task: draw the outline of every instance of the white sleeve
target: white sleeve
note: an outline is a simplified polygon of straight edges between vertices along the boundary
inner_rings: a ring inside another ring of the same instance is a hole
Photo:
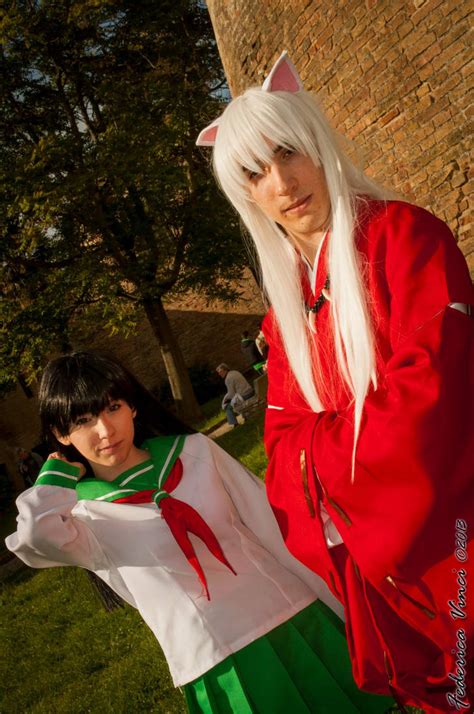
[[[245,526],[256,535],[263,547],[275,557],[284,567],[295,575],[301,580],[329,607],[342,619],[345,619],[342,605],[332,594],[327,586],[319,576],[293,557],[287,548],[284,542],[276,520],[267,498],[264,483],[211,440],[207,438],[215,465],[225,487]]]
[[[6,538],[6,547],[31,567],[39,568],[68,565],[80,566],[93,570],[99,568],[102,561],[101,549],[92,533],[82,521],[70,514],[78,500],[74,489],[50,485],[37,485],[23,492],[16,501],[19,513],[17,520],[17,531]]]

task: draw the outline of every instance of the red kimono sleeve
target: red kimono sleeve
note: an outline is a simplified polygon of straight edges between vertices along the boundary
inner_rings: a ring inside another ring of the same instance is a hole
[[[387,575],[418,581],[430,568],[450,557],[455,549],[455,519],[471,520],[474,509],[472,432],[473,410],[474,320],[448,304],[454,302],[473,304],[472,286],[465,261],[446,225],[422,209],[395,201],[389,204],[367,223],[363,242],[368,261],[369,290],[375,314],[387,315],[386,336],[390,347],[376,391],[372,390],[366,397],[356,454],[355,479],[351,484],[351,458],[354,434],[351,406],[316,414],[304,409],[268,409],[265,439],[270,461],[267,479],[268,494],[288,546],[301,560],[321,573],[328,561],[318,513],[321,499],[362,573],[377,586]],[[287,362],[276,334],[268,337],[274,353],[270,366],[271,401],[284,406],[289,402],[277,385],[285,383],[279,372]]]

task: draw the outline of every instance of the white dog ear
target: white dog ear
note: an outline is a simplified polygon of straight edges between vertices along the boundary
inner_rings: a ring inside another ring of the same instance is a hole
[[[196,141],[196,146],[214,146],[216,139],[219,126],[220,119],[216,119],[209,125],[201,131]]]
[[[266,92],[285,91],[294,93],[303,89],[303,84],[294,65],[289,58],[287,51],[284,51],[274,65],[270,73],[262,85],[261,89]],[[220,121],[220,116],[204,129],[200,133],[196,141],[196,146],[214,146],[216,139]]]
[[[287,51],[284,51],[274,65],[270,73],[262,85],[262,91],[273,92],[278,91],[297,92],[303,89],[303,84],[294,65],[289,58]]]

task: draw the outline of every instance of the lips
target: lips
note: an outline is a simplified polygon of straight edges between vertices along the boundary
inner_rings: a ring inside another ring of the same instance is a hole
[[[286,213],[294,211],[298,211],[298,209],[302,209],[306,207],[311,197],[311,194],[298,199],[291,204],[287,207],[283,209],[282,213]]]
[[[116,443],[99,449],[100,453],[108,454],[115,453],[115,452],[120,446],[122,442],[121,441]]]

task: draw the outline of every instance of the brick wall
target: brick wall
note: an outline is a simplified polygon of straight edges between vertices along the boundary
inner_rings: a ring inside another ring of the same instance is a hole
[[[208,6],[221,56],[232,94],[237,95],[250,85],[260,84],[283,49],[287,49],[307,88],[316,92],[333,126],[358,146],[348,152],[361,160],[367,172],[411,201],[428,208],[449,224],[474,272],[474,238],[469,207],[472,185],[469,181],[469,147],[472,142],[470,118],[472,114],[472,56],[469,44],[470,4],[451,0],[321,0],[266,0],[208,0]]]
[[[190,295],[183,299],[166,303],[167,313],[188,367],[198,362],[205,362],[213,369],[222,361],[240,370],[246,366],[240,348],[241,333],[247,329],[251,334],[257,332],[264,313],[264,309],[259,292],[253,279],[248,276],[241,286],[243,295],[233,306],[218,302],[208,305],[197,295]],[[119,336],[111,337],[104,333],[74,344],[75,349],[93,348],[106,350],[120,359],[149,388],[158,387],[166,378],[165,372],[158,345],[147,322],[143,320],[141,327],[126,339]],[[5,463],[9,475],[18,490],[23,487],[15,466],[15,447],[20,446],[31,449],[38,441],[40,427],[37,412],[36,398],[28,399],[19,387],[0,402],[0,463]],[[33,385],[33,393],[37,393],[37,385]]]

